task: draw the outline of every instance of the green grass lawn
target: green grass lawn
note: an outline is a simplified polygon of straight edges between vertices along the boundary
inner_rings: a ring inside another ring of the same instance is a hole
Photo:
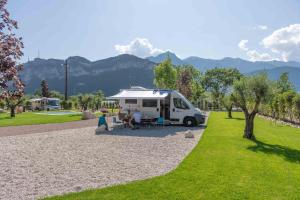
[[[60,123],[74,121],[81,120],[81,114],[60,115],[45,115],[35,114],[38,112],[26,112],[24,113],[18,114],[17,113],[15,118],[11,118],[9,114],[6,113],[0,114],[0,127],[11,126],[25,125],[40,124],[56,123]]]
[[[234,119],[226,119],[226,113],[212,113],[202,139],[196,147],[178,167],[174,171],[162,176],[146,180],[133,182],[128,184],[110,187],[102,189],[90,190],[58,197],[53,197],[48,199],[86,199],[90,200],[95,199],[138,199],[168,199],[172,200],[177,199],[236,199],[240,200],[249,199],[274,199],[278,200],[283,199],[300,199],[300,129],[292,128],[287,126],[275,125],[270,122],[260,118],[256,118],[255,125],[256,142],[242,138],[244,122],[242,113],[233,113]]]

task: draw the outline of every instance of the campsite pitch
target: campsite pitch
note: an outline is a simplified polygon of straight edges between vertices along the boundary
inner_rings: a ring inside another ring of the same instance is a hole
[[[23,135],[0,137],[0,184],[1,188],[0,193],[1,198],[13,200],[28,199],[35,199],[51,195],[55,195],[95,188],[104,187],[152,177],[164,174],[175,168],[182,160],[193,148],[197,144],[203,129],[199,128],[191,130],[195,134],[195,138],[185,138],[184,133],[191,128],[179,127],[160,127],[135,130],[127,129],[119,129],[99,135],[95,135],[95,127],[82,128],[56,131],[52,132]]]

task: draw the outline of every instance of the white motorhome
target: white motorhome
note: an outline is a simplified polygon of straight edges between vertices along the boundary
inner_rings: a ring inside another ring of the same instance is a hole
[[[108,99],[117,100],[119,101],[121,112],[126,112],[129,110],[133,110],[137,109],[149,117],[154,118],[163,117],[167,121],[168,121],[172,124],[183,124],[186,126],[195,126],[198,124],[203,124],[205,120],[205,115],[203,115],[200,109],[196,108],[181,94],[175,90],[151,89],[147,89],[140,87],[132,87],[129,89],[125,89],[121,90],[118,94],[108,97]]]
[[[60,109],[60,99],[56,98],[49,98],[43,97],[41,98],[32,99],[30,100],[31,104],[31,109],[34,110],[56,110]]]

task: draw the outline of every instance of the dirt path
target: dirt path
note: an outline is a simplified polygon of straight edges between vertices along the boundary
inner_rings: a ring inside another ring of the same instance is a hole
[[[0,127],[0,137],[7,136],[21,135],[25,134],[38,133],[54,131],[69,129],[73,129],[80,128],[95,126],[97,125],[97,119],[93,119],[91,120],[84,120],[72,122],[58,123],[46,124],[32,125],[16,126],[4,127]]]

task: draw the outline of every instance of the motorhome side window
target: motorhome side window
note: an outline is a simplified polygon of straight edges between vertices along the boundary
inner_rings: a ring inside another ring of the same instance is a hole
[[[137,99],[125,99],[125,104],[137,104]]]
[[[147,99],[143,99],[142,103],[143,107],[157,107],[157,100]]]
[[[189,109],[189,107],[186,103],[185,101],[184,101],[180,98],[173,98],[173,102],[175,107],[179,109]]]

